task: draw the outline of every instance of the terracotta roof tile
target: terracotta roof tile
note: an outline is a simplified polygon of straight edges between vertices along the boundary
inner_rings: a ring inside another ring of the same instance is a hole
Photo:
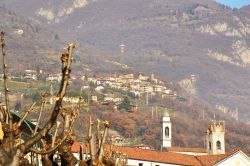
[[[123,153],[127,154],[128,158],[133,159],[140,160],[157,162],[162,163],[167,163],[183,165],[188,166],[202,166],[198,160],[193,156],[189,155],[181,154],[170,152],[163,152],[152,150],[148,150],[136,148],[126,147],[113,146],[113,150]],[[80,145],[86,145],[86,143],[79,142],[75,142],[72,146],[71,151],[74,152],[79,152],[80,150]],[[109,146],[106,146],[105,149],[109,150]]]
[[[205,153],[208,151],[206,149],[198,148],[189,148],[175,147],[166,147],[166,150],[170,152],[194,152],[201,153]]]
[[[177,153],[171,152],[164,152],[153,150],[138,149],[138,148],[125,147],[113,146],[113,150],[123,153],[127,154],[128,158],[131,159],[156,162],[174,164],[188,166],[212,166],[217,163],[221,161],[234,154],[240,150],[239,148],[234,149],[225,154],[213,155],[195,156]],[[75,142],[72,146],[72,152],[79,152],[80,150],[80,145],[88,145],[88,143],[80,142]],[[105,148],[106,150],[110,150],[110,146],[109,148],[108,144]],[[187,150],[189,149],[188,147]]]
[[[119,147],[117,146],[113,148],[113,149],[123,153],[127,154],[128,158],[133,159],[140,160],[157,162],[162,163],[176,164],[188,166],[201,166],[200,162],[193,156],[189,155],[181,154],[170,152],[163,152],[152,150],[148,150],[135,148],[125,147]]]
[[[199,160],[202,165],[205,166],[211,166],[219,162],[224,159],[225,159],[235,153],[239,151],[240,149],[241,148],[238,148],[234,149],[225,154],[209,155],[200,156],[196,156],[197,160]]]

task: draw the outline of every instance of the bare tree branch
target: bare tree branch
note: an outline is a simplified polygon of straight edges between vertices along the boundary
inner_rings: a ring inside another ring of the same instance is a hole
[[[40,154],[43,155],[53,153],[56,149],[57,151],[57,149],[67,138],[72,131],[74,121],[76,120],[74,119],[69,128],[69,129],[62,139],[61,139],[57,145],[46,151],[41,151],[31,148],[30,151],[36,153],[36,154]]]
[[[58,121],[57,120],[55,132],[52,138],[52,143],[51,147],[53,148],[55,145],[55,143],[57,135],[58,129],[61,123]]]
[[[7,84],[7,72],[6,55],[5,43],[4,36],[4,32],[1,32],[1,39],[2,53],[3,67],[3,71],[4,85],[5,99],[6,111],[8,116],[6,118],[6,123],[9,124],[10,138],[10,143],[9,141],[10,147],[10,151],[12,151],[13,146],[14,142],[13,137],[13,130],[12,117],[10,113],[9,102],[9,98],[8,94],[9,90]]]
[[[94,161],[96,157],[96,143],[95,136],[92,132],[92,125],[93,125],[92,121],[92,117],[90,115],[89,120],[89,125],[88,138],[90,146],[90,152],[91,160]]]
[[[37,120],[37,124],[33,133],[34,136],[36,134],[39,127],[39,125],[42,113],[44,109],[45,103],[46,105],[46,100],[43,94],[41,95],[42,99],[42,105],[40,110],[39,111],[39,115]]]
[[[58,99],[55,104],[53,111],[49,120],[43,128],[36,135],[26,142],[18,147],[20,148],[25,152],[30,148],[38,141],[44,136],[45,136],[48,131],[52,128],[55,123],[62,106],[62,101],[66,91],[66,87],[67,89],[71,69],[70,69],[72,58],[72,53],[74,46],[75,48],[74,44],[70,44],[66,53],[63,54],[61,58],[62,64],[62,78],[60,88],[58,94],[57,93]]]
[[[105,128],[101,143],[98,155],[98,160],[101,161],[103,156],[103,152],[104,146],[108,132],[110,125],[111,124],[107,121],[104,121],[104,124]]]
[[[22,123],[26,118],[27,116],[33,109],[36,104],[37,103],[33,103],[31,106],[25,113],[21,120],[18,122],[17,127],[20,127]]]
[[[100,121],[101,120],[97,119],[97,136],[98,148],[100,148],[101,144],[100,130]]]

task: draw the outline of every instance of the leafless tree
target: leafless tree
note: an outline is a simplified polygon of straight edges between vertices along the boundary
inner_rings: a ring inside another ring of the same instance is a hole
[[[56,153],[61,159],[61,165],[69,165],[67,166],[75,165],[76,160],[70,151],[70,149],[74,139],[74,136],[72,132],[72,127],[75,120],[79,113],[79,109],[73,109],[63,108],[62,101],[63,103],[63,98],[67,90],[67,86],[69,85],[69,81],[71,70],[72,53],[75,46],[74,44],[70,44],[65,52],[61,55],[62,69],[62,78],[59,90],[57,94],[57,99],[54,106],[49,119],[44,126],[39,129],[40,118],[44,108],[46,102],[45,98],[45,94],[42,94],[42,104],[37,121],[37,125],[34,130],[32,137],[20,143],[16,143],[19,138],[20,140],[20,127],[26,118],[29,113],[33,110],[35,103],[34,103],[29,110],[27,110],[22,119],[18,122],[13,122],[11,111],[10,111],[8,95],[9,91],[7,84],[7,68],[5,42],[4,38],[4,34],[5,33],[1,32],[1,43],[3,59],[3,78],[4,82],[5,102],[5,107],[1,107],[2,117],[1,115],[2,132],[3,138],[0,142],[0,165],[5,166],[31,165],[35,164],[24,159],[24,156],[31,152],[31,162],[33,157],[38,155],[42,156],[44,166],[45,165],[57,165],[52,156]],[[58,135],[58,130],[60,123],[58,120],[58,115],[62,115],[64,122],[62,133]],[[55,126],[55,132],[51,142],[44,138],[51,130]],[[39,149],[35,145],[38,143],[42,145]]]
[[[65,52],[61,55],[62,69],[62,77],[55,104],[48,120],[43,127],[40,127],[40,120],[45,107],[47,94],[43,93],[41,94],[42,104],[38,112],[37,123],[30,138],[24,141],[20,136],[20,128],[30,112],[32,111],[37,103],[33,103],[30,108],[26,111],[24,115],[18,122],[14,122],[12,116],[10,109],[8,95],[9,91],[7,81],[7,67],[4,34],[2,31],[1,36],[1,43],[3,59],[3,75],[5,99],[5,105],[0,105],[0,122],[1,120],[0,129],[0,166],[31,166],[35,165],[34,159],[42,159],[42,165],[51,166],[55,166],[59,165],[64,166],[73,166],[78,163],[81,166],[125,166],[127,162],[126,155],[112,149],[111,145],[109,150],[105,149],[106,142],[110,125],[108,121],[103,121],[104,128],[104,132],[100,133],[100,119],[94,124],[90,116],[89,124],[88,141],[86,146],[81,146],[80,155],[80,162],[75,158],[71,151],[71,148],[75,139],[75,136],[72,130],[75,120],[79,114],[80,109],[80,105],[82,98],[79,98],[79,102],[76,108],[63,107],[63,98],[68,88],[71,69],[72,53],[75,46],[74,44],[70,44]],[[46,137],[51,131],[54,127],[54,133],[51,139],[47,139]],[[63,122],[58,121],[58,116],[62,116]],[[62,128],[62,132],[58,134],[60,125]],[[29,160],[23,157],[28,155],[30,155]],[[37,146],[39,143],[39,149]],[[58,160],[55,159],[56,156]]]
[[[127,163],[127,159],[126,155],[123,154],[118,151],[112,149],[112,145],[110,145],[110,148],[106,148],[108,147],[106,142],[107,140],[108,135],[108,131],[110,127],[110,123],[107,121],[103,121],[104,129],[103,134],[101,134],[100,129],[100,121],[101,120],[97,119],[97,123],[93,123],[91,116],[90,115],[89,123],[88,142],[87,141],[85,148],[82,144],[80,147],[80,160],[81,158],[80,166],[125,166]],[[89,152],[90,149],[90,154]],[[85,158],[84,156],[85,153]]]

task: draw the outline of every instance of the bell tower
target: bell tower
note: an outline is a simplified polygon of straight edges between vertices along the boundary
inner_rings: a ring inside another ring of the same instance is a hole
[[[168,111],[165,111],[163,115],[162,124],[162,148],[167,147],[171,147],[171,140],[172,136],[171,125],[170,116]]]
[[[225,123],[221,124],[221,122],[217,123],[218,122],[213,121],[213,124],[208,127],[207,132],[206,145],[207,143],[207,150],[208,154],[225,154]]]

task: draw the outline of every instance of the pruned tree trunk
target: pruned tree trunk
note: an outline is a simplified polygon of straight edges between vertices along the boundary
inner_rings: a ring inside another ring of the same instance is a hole
[[[71,69],[72,53],[75,46],[74,44],[70,44],[66,52],[61,56],[62,68],[62,78],[57,96],[58,98],[55,104],[50,117],[46,124],[39,130],[37,125],[31,138],[18,145],[15,145],[14,142],[19,139],[19,129],[22,123],[25,119],[28,114],[34,106],[34,103],[31,107],[25,114],[23,118],[17,123],[13,124],[11,115],[9,107],[8,95],[7,80],[7,75],[6,68],[7,70],[5,43],[4,38],[4,34],[2,31],[1,36],[1,41],[3,60],[4,83],[5,97],[5,103],[6,107],[5,111],[6,115],[5,117],[5,121],[2,125],[3,127],[4,135],[3,139],[0,144],[0,165],[5,166],[10,166],[27,165],[27,161],[22,157],[26,154],[30,152],[39,154],[43,155],[43,161],[44,165],[56,165],[53,160],[53,155],[59,146],[62,152],[60,155],[62,155],[63,161],[62,163],[70,166],[76,163],[74,158],[72,154],[73,153],[69,154],[72,143],[72,140],[67,138],[71,132],[73,122],[77,115],[74,115],[70,122],[71,126],[64,126],[67,128],[59,141],[53,141],[58,143],[57,145],[53,145],[52,149],[47,149],[47,151],[40,151],[33,148],[35,144],[43,139],[48,133],[55,124],[58,116],[62,109],[62,104],[63,98],[66,92],[69,81]],[[41,114],[45,104],[44,100],[39,114],[38,121],[39,123],[41,116]],[[64,122],[68,124],[68,122]]]

